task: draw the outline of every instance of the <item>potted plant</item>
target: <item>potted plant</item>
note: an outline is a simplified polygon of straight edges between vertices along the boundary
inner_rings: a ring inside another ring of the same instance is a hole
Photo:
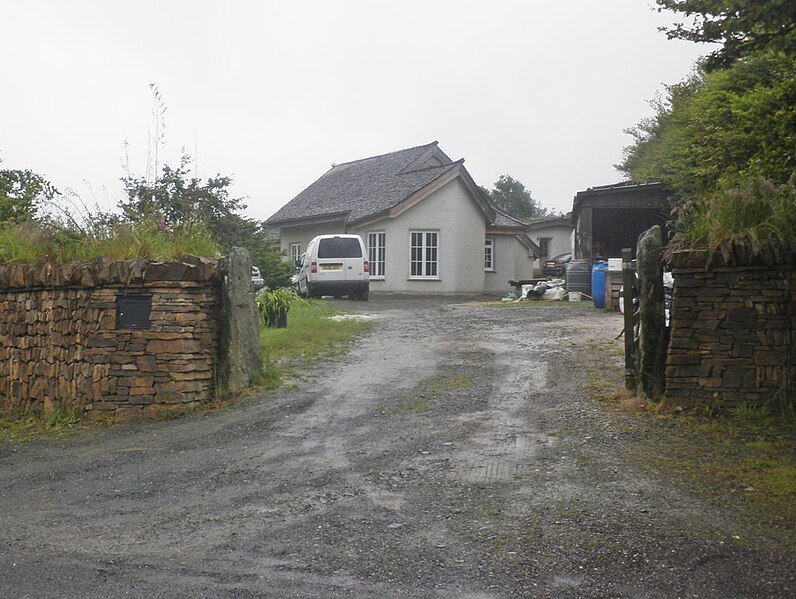
[[[255,299],[259,312],[261,320],[267,327],[280,328],[285,328],[287,325],[287,314],[290,308],[299,298],[293,290],[284,288],[272,290],[264,289],[257,294]]]

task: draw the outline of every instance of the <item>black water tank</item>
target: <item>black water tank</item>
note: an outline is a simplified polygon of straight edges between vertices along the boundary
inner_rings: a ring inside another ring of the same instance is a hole
[[[590,296],[591,294],[591,264],[585,260],[573,260],[567,265],[566,280],[566,285],[567,291],[577,291],[582,292]]]

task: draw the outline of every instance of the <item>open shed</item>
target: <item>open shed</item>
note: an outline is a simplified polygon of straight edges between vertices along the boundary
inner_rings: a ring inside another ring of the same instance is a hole
[[[572,223],[575,228],[574,259],[590,261],[621,256],[622,248],[635,248],[639,234],[656,224],[664,227],[670,210],[667,191],[661,183],[644,183],[624,182],[619,184],[592,187],[576,194],[573,202]]]

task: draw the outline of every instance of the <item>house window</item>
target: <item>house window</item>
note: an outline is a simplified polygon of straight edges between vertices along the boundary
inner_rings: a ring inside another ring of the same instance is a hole
[[[368,257],[370,268],[370,275],[371,279],[385,279],[385,251],[386,233],[382,232],[372,232],[368,234]]]
[[[297,243],[292,243],[294,244],[290,244],[289,252],[291,263],[295,264],[300,259],[301,255],[301,244]]]
[[[541,251],[541,255],[544,257],[549,257],[550,255],[549,251],[550,247],[550,243],[552,240],[552,238],[544,237],[539,237],[538,244]]]
[[[494,271],[494,246],[493,239],[486,237],[484,247],[484,267],[486,271]]]
[[[410,278],[438,278],[438,233],[433,231],[410,231]]]

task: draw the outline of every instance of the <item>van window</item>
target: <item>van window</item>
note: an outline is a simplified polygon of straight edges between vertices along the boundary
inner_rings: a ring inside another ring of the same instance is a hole
[[[362,257],[362,252],[359,239],[355,238],[326,238],[319,241],[318,255],[318,259],[329,258],[358,258]]]

